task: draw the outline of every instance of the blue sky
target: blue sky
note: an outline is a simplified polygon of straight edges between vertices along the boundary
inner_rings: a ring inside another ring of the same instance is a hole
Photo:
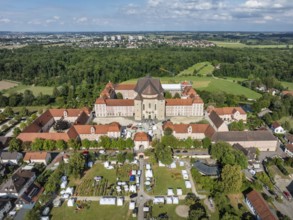
[[[181,31],[185,30],[196,31],[293,31],[293,0],[85,0],[81,1],[73,0],[0,0],[0,31],[155,31],[176,30]]]

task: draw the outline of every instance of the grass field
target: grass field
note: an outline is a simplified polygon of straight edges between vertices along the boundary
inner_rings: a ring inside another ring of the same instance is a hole
[[[288,90],[293,90],[293,82],[281,82],[282,85],[286,88],[288,88]]]
[[[16,82],[9,81],[5,80],[1,80],[0,83],[0,91],[9,89],[14,87],[18,85],[18,83]]]
[[[168,217],[169,220],[183,220],[187,218],[183,218],[177,215],[175,210],[178,205],[171,205],[167,204],[169,205],[153,205],[152,211],[152,215],[153,217],[157,217],[161,214],[163,213],[167,213]]]
[[[202,62],[200,63],[194,64],[194,65],[185,70],[181,71],[178,75],[179,76],[184,76],[201,75],[206,76],[208,74],[212,74],[214,70],[214,66],[209,62]]]
[[[212,42],[218,46],[220,47],[233,48],[287,48],[287,45],[256,45],[247,45],[239,42],[235,42],[219,41],[210,41]],[[291,48],[293,47],[293,45],[288,46]]]
[[[156,195],[166,195],[167,193],[168,188],[173,188],[173,191],[176,195],[176,190],[177,188],[181,188],[183,192],[184,195],[191,191],[185,187],[185,181],[184,181],[181,173],[181,169],[177,168],[173,169],[171,169],[164,167],[159,167],[156,165],[157,166],[153,166],[153,169],[155,181],[155,185],[153,189],[152,193]]]
[[[19,84],[18,86],[5,90],[5,94],[8,95],[15,93],[22,93],[26,90],[31,90],[35,96],[39,95],[41,92],[44,95],[52,95],[53,91],[53,87],[35,86],[31,86]]]
[[[131,213],[128,208],[128,203],[125,203],[124,206],[114,206],[106,205],[100,206],[98,202],[91,202],[89,209],[79,210],[80,211],[75,211],[76,207],[67,207],[67,203],[65,202],[62,206],[57,208],[53,208],[50,214],[52,215],[52,220],[74,220],[89,219],[110,220],[122,219],[131,220],[133,219],[131,215]]]
[[[160,77],[161,82],[164,83],[179,83],[186,80],[191,82],[193,86],[196,90],[204,90],[214,92],[224,92],[237,95],[243,95],[247,97],[247,98],[256,99],[262,96],[258,93],[240,85],[235,82],[233,82],[232,78],[226,79],[217,78],[209,77],[186,76],[176,76],[174,77]],[[138,79],[132,79],[124,82],[122,83],[136,83]]]

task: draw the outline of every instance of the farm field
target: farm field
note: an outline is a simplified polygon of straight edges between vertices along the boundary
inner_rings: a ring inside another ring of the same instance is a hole
[[[205,76],[209,74],[212,74],[214,70],[214,66],[209,62],[203,62],[195,64],[194,65],[185,70],[181,71],[178,75],[179,76],[188,76],[197,75],[201,75]]]
[[[210,41],[212,42],[218,46],[220,47],[233,48],[286,48],[287,46],[287,45],[256,45],[248,45],[238,42],[219,41]],[[293,45],[288,46],[292,49]]]
[[[92,202],[90,203],[90,207],[88,209],[75,211],[77,209],[74,207],[67,207],[67,203],[65,201],[62,206],[57,208],[53,208],[50,214],[51,214],[52,218],[49,219],[56,220],[70,220],[91,219],[108,220],[121,219],[132,220],[131,212],[128,209],[128,203],[126,203],[122,206],[118,206],[106,205],[100,206],[98,202]]]
[[[152,193],[156,195],[167,195],[167,192],[168,188],[173,188],[173,191],[176,195],[176,190],[177,188],[181,188],[183,192],[184,195],[191,191],[185,187],[185,181],[182,176],[181,171],[183,169],[178,168],[172,169],[165,167],[160,167],[157,165],[153,167],[155,185],[150,193],[151,194]]]
[[[116,183],[117,179],[115,178],[119,177],[119,180],[124,181],[129,181],[129,176],[128,176],[130,168],[135,168],[135,165],[123,165],[121,168],[108,170],[109,169],[104,168],[103,164],[99,163],[97,163],[90,169],[89,169],[81,179],[70,179],[69,185],[71,186],[75,186],[76,187],[75,194],[79,196],[95,196],[110,195],[112,188]],[[102,176],[103,178],[98,185],[95,186],[94,176]]]
[[[19,83],[10,81],[2,80],[0,82],[0,91],[12,88],[18,85],[18,84]]]
[[[35,86],[31,86],[20,84],[18,86],[5,90],[5,93],[3,94],[9,95],[15,93],[22,93],[26,90],[31,90],[35,96],[39,95],[41,92],[44,95],[52,95],[53,91],[53,87]]]
[[[261,94],[242,86],[238,84],[232,80],[234,78],[225,79],[210,77],[185,76],[176,76],[174,77],[160,77],[161,83],[179,83],[186,80],[191,82],[193,86],[196,90],[202,90],[214,92],[224,92],[237,95],[243,95],[251,99],[256,99],[262,96],[261,95]],[[133,84],[137,82],[137,79],[133,79],[123,82],[124,83],[133,83]]]

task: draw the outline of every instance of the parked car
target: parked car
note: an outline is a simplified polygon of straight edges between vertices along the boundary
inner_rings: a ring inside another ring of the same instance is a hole
[[[132,194],[130,196],[131,199],[136,198],[138,194],[136,193]]]
[[[49,214],[50,210],[50,209],[51,208],[47,207],[43,210],[42,214],[43,216],[47,216]]]
[[[292,198],[289,192],[285,191],[283,191],[283,194],[287,200],[291,201],[292,199]]]
[[[187,150],[183,150],[182,153],[188,153],[188,151]]]
[[[182,152],[179,150],[174,151],[177,153],[178,153]]]

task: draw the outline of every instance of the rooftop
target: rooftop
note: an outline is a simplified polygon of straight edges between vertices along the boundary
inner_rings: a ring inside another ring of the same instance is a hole
[[[217,132],[213,135],[212,140],[216,142],[219,141],[225,141],[229,142],[230,141],[234,142],[241,141],[276,141],[276,137],[269,131],[265,130],[267,131],[260,130],[262,131],[233,131]]]
[[[240,107],[224,107],[220,108],[211,108],[210,107],[211,111],[215,111],[218,115],[231,115],[238,111],[241,114],[246,114],[246,112]]]
[[[50,153],[46,152],[26,152],[24,159],[24,161],[28,161],[32,159],[35,160],[45,160]]]
[[[212,111],[209,116],[210,119],[216,127],[217,128],[219,128],[224,122],[215,111]]]
[[[150,139],[148,135],[149,134],[147,134],[144,132],[137,132],[134,136],[134,141],[149,141]]]
[[[206,165],[206,164],[198,160],[199,161],[194,162],[192,166],[196,168],[199,172],[204,174],[205,175],[212,176],[216,176],[220,174],[219,169],[217,165],[213,166]]]

